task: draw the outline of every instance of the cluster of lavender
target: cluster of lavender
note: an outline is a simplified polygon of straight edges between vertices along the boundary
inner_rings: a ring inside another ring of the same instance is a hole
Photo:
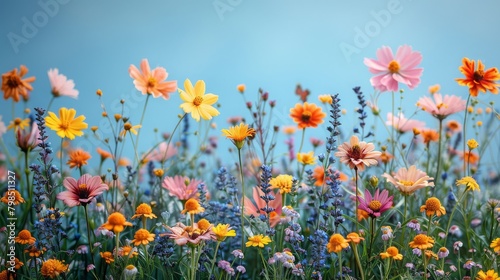
[[[158,257],[165,266],[169,267],[173,267],[174,263],[170,262],[169,258],[174,254],[174,247],[172,239],[170,238],[166,235],[160,236],[160,234],[157,234],[155,239],[155,243],[152,254]]]
[[[327,256],[326,249],[326,245],[328,242],[328,236],[326,232],[318,228],[313,234],[309,236],[309,240],[311,244],[311,255],[309,263],[313,270],[311,277],[313,279],[322,279],[321,270],[329,267],[326,261]]]
[[[307,251],[302,248],[300,244],[304,241],[304,237],[301,233],[302,229],[299,223],[297,222],[300,218],[300,214],[296,211],[287,207],[283,207],[283,212],[289,221],[288,223],[289,225],[284,231],[284,240],[290,244],[294,250],[300,257],[301,255],[304,259],[307,255]]]
[[[183,125],[181,134],[180,139],[181,144],[184,150],[187,150],[189,146],[188,144],[189,130],[190,125],[189,124],[189,119],[188,117],[184,117],[183,121]]]
[[[272,236],[275,234],[275,229],[270,227],[270,222],[269,217],[270,213],[277,210],[269,206],[269,202],[275,199],[271,187],[270,181],[272,178],[271,167],[262,164],[261,169],[262,172],[260,177],[261,181],[259,185],[260,188],[263,193],[264,194],[259,197],[266,202],[266,206],[260,209],[258,209],[266,213],[265,217],[261,217],[261,219],[265,220],[269,226],[266,232],[267,235]]]
[[[328,173],[329,180],[326,180],[326,183],[330,190],[325,195],[328,197],[331,204],[330,211],[330,215],[334,220],[334,232],[336,232],[339,225],[343,223],[346,220],[343,216],[343,210],[340,208],[343,208],[344,204],[341,198],[343,197],[340,187],[339,174],[340,173],[332,171],[332,169],[328,169]]]
[[[366,106],[367,106],[363,93],[361,91],[359,86],[353,88],[353,90],[356,95],[358,99],[358,103],[361,107],[356,110],[356,111],[359,115],[358,119],[361,120],[359,124],[361,129],[361,132],[360,132],[359,128],[355,127],[353,130],[354,133],[361,133],[361,139],[362,138],[363,139],[369,137],[373,135],[372,132],[367,132],[369,133],[365,135],[364,131],[366,123],[365,122],[366,117],[367,119],[367,114],[365,110]]]
[[[57,252],[61,251],[59,245],[61,244],[60,240],[67,238],[67,233],[63,230],[62,225],[62,219],[63,215],[58,208],[51,208],[45,210],[43,215],[41,219],[35,222],[34,226],[36,229],[38,236],[39,245],[43,248]]]

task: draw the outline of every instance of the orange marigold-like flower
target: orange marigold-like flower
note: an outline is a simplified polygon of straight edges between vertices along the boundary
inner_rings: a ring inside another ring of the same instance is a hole
[[[4,93],[4,99],[12,98],[16,102],[20,102],[20,97],[21,95],[25,101],[30,97],[28,92],[33,90],[31,83],[35,81],[36,78],[34,77],[23,78],[23,76],[27,74],[28,70],[27,66],[21,65],[19,73],[17,67],[9,72],[2,74],[2,85],[1,89]]]
[[[342,235],[338,234],[333,234],[330,238],[327,247],[328,252],[330,253],[334,252],[337,253],[346,248],[349,246],[348,240],[345,239]]]
[[[427,199],[425,205],[420,206],[420,212],[422,212],[426,211],[426,216],[431,216],[435,214],[437,216],[445,215],[446,213],[444,206],[442,206],[440,201],[437,197],[432,197]]]
[[[185,204],[185,208],[180,212],[183,214],[187,213],[192,214],[196,214],[203,213],[205,210],[196,199],[192,198],[191,198],[187,200]]]
[[[144,245],[148,244],[150,242],[154,241],[155,234],[151,234],[148,230],[144,229],[141,229],[137,230],[132,241],[132,243],[136,246],[143,244]]]
[[[30,245],[35,243],[36,239],[33,237],[32,236],[29,230],[24,229],[19,232],[17,237],[15,238],[15,242],[21,244],[30,244]]]
[[[52,279],[57,278],[60,274],[64,273],[69,270],[68,269],[69,265],[66,265],[62,262],[58,260],[54,259],[49,259],[43,263],[40,271],[43,276],[48,277]]]
[[[115,232],[113,233],[118,233],[123,231],[125,226],[132,226],[132,224],[131,223],[126,221],[126,219],[124,215],[118,212],[113,212],[115,213],[110,214],[106,223],[101,226],[102,227],[106,229],[111,231],[111,230]]]
[[[136,209],[135,215],[133,215],[131,219],[139,218],[140,217],[144,217],[152,219],[157,217],[152,211],[152,210],[151,206],[145,203],[141,203]]]
[[[17,205],[21,203],[25,203],[25,200],[17,190],[8,190],[5,194],[1,199],[2,202],[6,204],[13,203],[13,205]],[[12,199],[13,196],[13,201]]]
[[[239,125],[230,127],[229,129],[222,129],[224,136],[232,141],[237,148],[240,149],[243,147],[245,139],[254,137],[256,132],[253,128],[249,128],[247,124],[241,123]]]
[[[412,248],[417,248],[421,250],[423,250],[428,249],[433,247],[434,243],[435,242],[433,238],[428,236],[424,234],[419,234],[414,237],[413,241],[409,242],[409,246]]]
[[[351,232],[346,236],[346,240],[349,242],[353,242],[354,244],[358,244],[362,241],[360,240],[364,240],[364,238],[359,236],[359,234],[355,232]]]
[[[490,68],[485,71],[484,69],[484,65],[479,59],[477,62],[477,70],[475,66],[475,61],[465,57],[462,60],[463,65],[459,67],[460,72],[465,75],[465,78],[457,78],[456,80],[460,86],[468,86],[470,95],[474,97],[478,95],[478,91],[484,92],[489,91],[494,94],[498,94],[498,88],[500,85],[495,82],[500,80],[500,74],[496,67]]]
[[[295,123],[299,126],[297,127],[301,129],[309,127],[316,127],[323,122],[326,115],[321,108],[316,105],[312,103],[305,102],[304,104],[298,103],[294,106],[296,107],[290,109],[290,115]]]
[[[111,264],[109,263],[114,262],[114,257],[112,252],[107,251],[105,252],[100,252],[100,255],[102,259],[104,259],[107,264]]]
[[[387,258],[391,258],[395,260],[401,260],[403,259],[403,255],[399,253],[399,251],[396,247],[392,246],[389,246],[385,252],[380,253],[381,258],[383,259]]]
[[[420,135],[422,136],[422,141],[423,139],[424,144],[428,144],[431,142],[437,142],[439,139],[439,135],[437,131],[432,129],[425,129],[420,131]]]
[[[91,155],[87,152],[81,149],[75,149],[77,150],[73,150],[69,151],[68,156],[69,158],[67,162],[70,168],[80,168],[83,166],[88,164],[87,160],[91,159]]]

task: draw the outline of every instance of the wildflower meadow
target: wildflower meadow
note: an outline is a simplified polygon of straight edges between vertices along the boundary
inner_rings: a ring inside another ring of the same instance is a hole
[[[92,96],[93,114],[101,116],[102,122],[92,123],[78,109],[56,105],[58,100],[78,97],[77,77],[68,77],[54,67],[43,73],[33,73],[26,64],[13,69],[1,69],[3,102],[13,109],[1,111],[0,124],[1,257],[0,279],[401,279],[500,279],[500,163],[498,156],[500,117],[497,105],[487,97],[498,94],[500,75],[495,65],[484,64],[479,57],[469,58],[466,52],[456,64],[455,82],[462,91],[451,95],[438,84],[428,87],[421,84],[425,54],[409,45],[381,47],[370,56],[355,62],[366,66],[366,72],[358,75],[359,81],[369,81],[371,87],[352,86],[352,91],[318,95],[299,85],[288,97],[297,100],[285,117],[290,125],[271,125],[276,105],[282,97],[262,89],[251,93],[245,84],[234,85],[235,103],[221,104],[217,93],[203,80],[170,80],[169,73],[177,70],[150,66],[150,60],[131,61],[128,70],[131,84],[140,95],[139,118],[131,117],[125,109],[128,99],[119,100],[120,113],[111,113],[107,92],[96,88]],[[181,98],[177,110],[152,114],[147,110],[152,102],[171,102],[174,94]],[[168,125],[168,131],[155,130],[156,139],[146,139],[141,132],[152,129],[149,120],[158,116]],[[243,114],[215,123],[226,106],[238,107]],[[85,137],[98,144],[91,149],[81,148],[74,142]],[[34,79],[49,79],[51,89],[33,88]],[[34,94],[47,96],[45,104],[33,104],[29,97]],[[416,104],[404,101],[408,94],[420,96]],[[356,100],[357,108],[344,108],[344,100]],[[221,143],[229,144],[229,150],[220,150]]]

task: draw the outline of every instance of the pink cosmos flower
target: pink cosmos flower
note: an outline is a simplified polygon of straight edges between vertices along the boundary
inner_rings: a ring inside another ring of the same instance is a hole
[[[151,161],[164,162],[173,156],[177,154],[177,149],[174,145],[170,144],[168,146],[166,142],[161,142],[156,149],[152,150],[146,155],[145,160],[147,161]]]
[[[165,177],[163,181],[163,187],[169,191],[169,195],[177,197],[180,200],[184,202],[191,198],[198,199],[199,194],[198,191],[198,185],[204,182],[200,181],[202,180],[192,179],[185,176],[177,175],[173,177]]]
[[[356,169],[362,172],[365,168],[365,166],[376,165],[378,164],[377,158],[381,157],[381,152],[375,150],[373,143],[369,143],[362,141],[360,142],[358,137],[356,135],[352,135],[349,142],[345,142],[338,147],[338,151],[334,155],[339,158],[341,162],[347,165],[352,169]]]
[[[21,129],[17,130],[16,134],[16,138],[17,142],[16,143],[20,149],[24,152],[27,152],[32,150],[36,148],[41,141],[37,138],[39,138],[39,131],[38,126],[34,121],[33,123],[30,130],[25,129]]]
[[[392,113],[388,112],[387,117],[386,125],[392,126],[401,133],[403,133],[409,131],[413,131],[413,128],[416,128],[420,130],[424,129],[425,125],[425,122],[414,120],[406,119],[403,113],[399,112],[397,117],[392,115]]]
[[[77,99],[79,92],[75,88],[74,80],[68,80],[66,76],[62,74],[59,74],[57,67],[56,69],[51,69],[48,71],[48,75],[54,97],[62,96],[66,96]]]
[[[445,95],[443,99],[441,94],[436,93],[432,95],[434,99],[433,101],[430,97],[423,97],[418,100],[417,106],[423,108],[421,109],[431,114],[435,117],[441,120],[445,119],[449,115],[465,110],[466,104],[466,100],[461,99],[459,96],[451,95]]]
[[[80,205],[85,206],[90,203],[92,199],[101,194],[105,191],[109,189],[107,185],[103,183],[100,176],[92,176],[89,174],[85,174],[77,180],[71,177],[66,177],[63,182],[64,187],[68,190],[58,193],[57,195],[57,199],[61,200],[70,207],[72,207]]]
[[[359,205],[359,209],[366,211],[372,218],[380,217],[381,214],[391,208],[393,203],[393,196],[388,196],[389,192],[387,190],[383,190],[380,194],[379,189],[377,189],[373,198],[371,194],[368,190],[365,190],[365,197],[358,196]]]
[[[165,235],[174,240],[175,243],[180,246],[190,243],[194,245],[198,244],[202,241],[207,241],[212,239],[216,239],[216,237],[212,230],[211,231],[212,225],[207,229],[201,229],[198,225],[198,223],[194,223],[193,226],[187,226],[179,222],[173,227],[165,227],[171,231],[171,233],[161,234],[159,236],[165,236]]]
[[[252,215],[256,217],[260,216],[262,214],[267,214],[261,209],[266,207],[265,201],[261,198],[264,194],[260,188],[254,186],[253,191],[253,198],[255,203],[251,201],[248,197],[244,196],[245,212],[244,210],[245,215]],[[275,195],[275,199],[269,202],[269,207],[276,209],[269,214],[270,223],[271,227],[274,227],[280,222],[282,213],[282,196],[278,194],[279,195]]]
[[[394,185],[403,195],[408,195],[413,194],[416,190],[424,188],[430,186],[434,186],[434,182],[428,182],[434,179],[426,174],[426,173],[420,170],[414,165],[411,165],[408,169],[403,167],[398,170],[394,176],[394,177],[385,172],[381,177],[385,177],[387,181]]]
[[[147,59],[143,59],[140,65],[141,71],[135,65],[131,65],[129,68],[130,77],[134,79],[134,84],[137,90],[138,90],[144,94],[152,94],[156,98],[162,96],[165,100],[169,99],[170,95],[168,94],[175,92],[177,89],[177,81],[164,81],[168,78],[168,74],[165,69],[166,68],[158,67],[151,71],[149,64]]]
[[[365,58],[364,63],[375,76],[370,79],[371,84],[378,90],[383,91],[398,91],[398,82],[405,84],[411,89],[415,88],[420,82],[420,77],[423,71],[423,68],[415,68],[423,60],[420,52],[413,51],[410,46],[405,45],[399,47],[394,58],[391,47],[384,46],[376,51],[377,60],[373,59]]]

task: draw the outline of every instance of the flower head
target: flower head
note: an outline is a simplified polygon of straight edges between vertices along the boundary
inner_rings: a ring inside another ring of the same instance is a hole
[[[460,72],[465,75],[465,78],[459,78],[455,79],[459,85],[463,86],[467,86],[469,89],[469,94],[472,96],[477,96],[479,91],[484,92],[489,91],[494,94],[498,94],[498,88],[500,85],[495,82],[500,80],[500,74],[496,67],[488,69],[484,72],[484,65],[479,59],[477,62],[477,70],[475,66],[475,61],[465,57],[461,60],[463,64],[459,67]]]
[[[32,236],[30,231],[25,229],[19,232],[17,237],[15,237],[15,242],[21,244],[29,244],[31,245],[35,243],[36,239],[33,237]]]
[[[131,123],[127,122],[123,124],[123,129],[120,134],[120,136],[125,137],[127,134],[129,132],[135,135],[139,134],[138,133],[138,131],[136,131],[142,127],[143,126],[139,124],[137,125],[132,125]]]
[[[398,131],[401,133],[407,132],[409,131],[413,131],[414,128],[421,130],[425,127],[425,122],[420,121],[416,120],[406,119],[406,118],[402,112],[398,112],[398,116],[393,116],[393,114],[389,112],[387,115],[387,118],[386,125],[392,126]]]
[[[207,228],[200,228],[199,223],[194,223],[193,226],[187,226],[181,223],[177,223],[174,227],[167,227],[171,233],[163,234],[173,239],[176,244],[180,246],[184,245],[188,243],[192,245],[198,245],[202,241],[207,241],[211,239],[215,239],[213,231],[211,229],[211,225]]]
[[[490,249],[491,248],[493,249],[495,253],[500,253],[500,238],[496,238],[493,240],[492,241],[490,245]]]
[[[479,145],[475,139],[470,139],[467,141],[467,145],[470,151],[471,150],[476,149]]]
[[[365,58],[364,63],[368,68],[371,73],[376,75],[370,79],[371,84],[379,91],[392,91],[394,92],[398,90],[398,83],[406,84],[410,89],[414,89],[420,82],[420,77],[423,71],[423,68],[415,68],[422,61],[422,56],[419,52],[413,51],[410,46],[405,45],[399,47],[395,56],[395,58],[390,47],[384,46],[376,51],[377,59],[378,60]]]
[[[68,271],[68,269],[69,265],[66,265],[62,262],[58,260],[54,259],[48,259],[47,261],[43,262],[40,272],[43,276],[51,278],[51,279],[58,278],[59,275]]]
[[[428,182],[434,179],[426,174],[426,173],[420,170],[414,165],[411,165],[408,169],[403,167],[398,170],[394,176],[394,177],[386,173],[381,176],[385,177],[388,182],[392,184],[404,195],[408,195],[413,194],[416,190],[424,188],[430,186],[434,186],[434,182]]]
[[[138,206],[137,206],[135,214],[133,215],[131,219],[133,219],[141,217],[150,218],[150,219],[157,218],[157,217],[152,211],[152,210],[151,206],[145,203],[142,203]]]
[[[341,162],[347,165],[352,169],[356,169],[360,171],[364,170],[366,166],[374,165],[378,164],[377,158],[382,154],[378,151],[374,151],[374,145],[371,143],[367,143],[363,141],[360,142],[357,136],[353,135],[350,139],[350,142],[345,142],[338,147],[338,151],[334,153],[336,157],[339,157]]]
[[[462,99],[458,96],[452,95],[445,95],[443,98],[441,94],[436,93],[432,96],[434,100],[426,96],[419,99],[416,105],[421,108],[425,111],[429,113],[433,116],[441,120],[452,114],[465,110],[466,101]]]
[[[91,155],[87,152],[81,149],[77,149],[69,151],[68,156],[69,158],[67,164],[68,164],[70,168],[80,168],[83,166],[88,164],[87,160],[91,159]]]
[[[134,279],[135,275],[138,273],[138,269],[134,265],[130,264],[126,266],[123,272],[125,276],[126,279]]]
[[[221,113],[211,105],[216,103],[218,99],[217,95],[210,93],[205,94],[205,82],[202,80],[197,81],[194,87],[189,79],[186,79],[184,83],[185,90],[179,89],[180,96],[184,103],[179,106],[184,110],[185,113],[191,113],[191,115],[196,121],[200,121],[200,117],[206,120],[212,119],[212,117],[217,116]]]
[[[319,94],[318,99],[321,103],[328,104],[332,104],[332,99],[331,95],[327,94],[323,94],[325,95],[320,95]]]
[[[8,204],[10,203],[14,205],[18,205],[21,203],[25,203],[25,201],[21,194],[16,190],[7,190],[4,195],[1,199],[1,202]]]
[[[314,153],[312,150],[311,152],[305,153],[297,153],[297,161],[305,165],[314,165],[316,160],[315,161]]]
[[[48,75],[52,90],[53,97],[66,96],[77,99],[79,92],[74,88],[75,86],[73,80],[68,80],[66,76],[62,74],[59,74],[59,69],[51,69],[48,71]]]
[[[331,252],[337,253],[341,251],[349,246],[348,240],[347,240],[341,235],[337,233],[331,236],[327,245],[327,249],[329,253],[333,253]]]
[[[290,109],[290,115],[293,120],[298,126],[298,128],[303,129],[309,127],[315,128],[320,124],[324,122],[326,115],[321,108],[316,105],[312,103],[305,102],[304,104],[298,103],[294,106],[296,107]]]
[[[192,214],[196,214],[203,213],[205,210],[196,199],[192,198],[189,198],[184,205],[184,209],[180,212],[183,214],[187,213]]]
[[[20,130],[22,130],[30,126],[30,119],[28,118],[23,119],[19,118],[16,118],[12,120],[7,127],[8,130],[12,129],[16,132]]]
[[[129,258],[135,257],[138,256],[137,248],[134,248],[130,246],[122,246],[124,247],[120,247],[118,251],[118,256]]]
[[[169,99],[171,93],[175,92],[177,88],[177,81],[166,81],[168,74],[164,68],[160,67],[151,70],[147,59],[142,59],[140,65],[140,70],[134,65],[130,65],[129,70],[130,77],[134,79],[134,84],[137,90],[138,90],[143,94],[150,94],[156,98],[162,96],[165,100]]]
[[[359,203],[359,209],[366,211],[373,218],[380,217],[381,214],[391,208],[393,203],[393,196],[389,196],[389,192],[387,190],[379,191],[378,187],[373,198],[371,194],[368,190],[365,190],[365,197],[357,196]]]
[[[475,190],[479,191],[480,190],[480,186],[479,185],[473,177],[467,176],[456,181],[456,185],[458,186],[460,185],[464,185],[466,186],[466,190],[470,190],[475,191]]]
[[[40,133],[38,127],[38,126],[34,121],[32,125],[31,124],[31,129],[17,129],[16,136],[16,143],[19,148],[24,152],[28,152],[31,151],[37,147],[39,143],[41,143],[40,137]]]
[[[354,244],[358,244],[362,241],[360,240],[364,240],[364,238],[359,236],[359,234],[355,232],[351,232],[346,236],[346,240],[349,242],[353,242]]]
[[[498,274],[493,270],[489,270],[486,272],[485,272],[482,270],[481,270],[477,273],[476,278],[476,280],[500,280],[500,278]]]
[[[435,242],[433,238],[424,234],[419,234],[414,237],[413,241],[409,242],[409,246],[414,249],[417,248],[421,250],[423,250],[428,249],[433,247],[434,243]]]
[[[270,180],[270,182],[269,182],[273,189],[274,188],[279,189],[280,194],[289,193],[290,193],[292,188],[293,182],[293,176],[289,175],[286,175],[282,174]]]
[[[257,187],[253,187],[253,198],[255,202],[254,204],[249,198],[245,196],[243,197],[244,201],[245,208],[244,213],[246,215],[260,216],[261,214],[266,215],[266,213],[262,209],[266,208],[266,203],[261,197],[265,195],[262,190]],[[275,227],[280,221],[280,217],[282,213],[282,195],[277,195],[274,200],[269,201],[268,206],[275,210],[269,213],[269,218],[271,227]]]
[[[164,162],[178,153],[177,149],[174,145],[165,143],[166,142],[162,142],[158,147],[157,149],[151,150],[149,151],[143,160],[148,161],[153,161]]]
[[[115,261],[114,258],[114,256],[112,252],[106,251],[104,252],[100,252],[100,255],[103,260],[108,264],[110,264],[110,263]]]
[[[241,123],[239,125],[230,127],[229,129],[222,129],[223,134],[229,139],[231,139],[235,146],[239,149],[243,147],[245,139],[254,137],[256,132],[253,128],[249,128],[247,124]]]
[[[68,109],[63,107],[59,109],[59,117],[52,112],[48,112],[48,115],[45,119],[47,127],[55,131],[59,137],[64,138],[66,137],[72,140],[77,136],[83,136],[83,130],[89,126],[84,122],[85,118],[86,117],[82,115],[75,118],[76,112],[74,109]]]
[[[19,73],[17,68],[15,68],[9,72],[2,74],[2,84],[1,89],[4,93],[4,99],[12,98],[16,102],[20,102],[20,97],[21,95],[25,101],[30,97],[28,92],[33,90],[31,83],[35,81],[36,78],[34,77],[23,78],[23,76],[27,74],[28,70],[27,66],[21,65]]]
[[[443,205],[442,207],[440,200],[435,197],[431,197],[426,200],[425,204],[420,207],[420,212],[424,212],[425,211],[427,216],[431,216],[434,215],[439,216],[444,215],[447,213]]]
[[[150,242],[154,241],[155,234],[151,234],[148,230],[144,229],[141,229],[137,230],[132,241],[132,243],[136,246],[142,245],[140,244],[146,245]]]
[[[80,205],[85,206],[91,202],[95,197],[103,193],[104,191],[110,189],[107,185],[103,183],[100,176],[92,176],[89,174],[85,174],[77,180],[71,177],[66,177],[63,182],[64,186],[67,190],[57,194],[57,198],[63,202],[70,207],[72,207]]]
[[[420,134],[422,138],[424,144],[428,144],[431,142],[438,142],[439,138],[439,135],[437,131],[432,129],[424,129],[420,131]]]
[[[252,247],[250,246],[263,248],[268,244],[272,242],[272,240],[268,237],[270,236],[265,236],[261,234],[257,235],[251,236],[248,237],[248,242],[245,243],[246,247]]]
[[[218,224],[218,225],[212,228],[212,230],[215,235],[217,240],[219,241],[223,241],[228,237],[232,237],[236,236],[236,233],[234,229],[231,229],[230,225],[228,224]]]
[[[162,186],[169,191],[169,196],[176,196],[179,200],[183,201],[187,201],[187,200],[192,198],[197,199],[199,195],[197,187],[204,182],[200,181],[202,180],[193,179],[183,176],[177,175],[173,177],[165,177],[163,181]]]
[[[107,222],[102,225],[101,227],[111,231],[111,230],[115,233],[119,233],[123,231],[125,226],[132,226],[131,222],[127,222],[125,216],[119,212],[114,212],[108,216],[108,218]]]
[[[396,247],[392,246],[389,246],[386,251],[382,253],[380,253],[381,258],[383,259],[387,258],[391,258],[395,260],[401,260],[403,259],[403,255],[399,253],[399,251]]]

